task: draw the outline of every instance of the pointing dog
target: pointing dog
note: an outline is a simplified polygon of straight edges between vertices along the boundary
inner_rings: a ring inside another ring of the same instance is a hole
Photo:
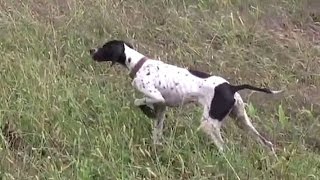
[[[273,144],[259,133],[252,124],[246,112],[244,103],[238,91],[246,89],[272,94],[276,94],[283,91],[275,91],[265,88],[259,88],[248,84],[236,85],[232,85],[224,78],[217,76],[213,76],[203,72],[183,68],[163,62],[159,60],[151,59],[134,49],[130,43],[120,40],[112,40],[107,42],[101,47],[90,49],[90,54],[93,60],[97,62],[106,62],[110,61],[112,67],[116,62],[129,70],[129,75],[132,79],[132,86],[142,93],[144,97],[140,99],[135,99],[134,104],[139,107],[148,116],[155,119],[153,133],[153,143],[157,144],[161,143],[162,134],[166,108],[169,107],[177,107],[189,103],[195,103],[202,106],[203,112],[199,128],[205,133],[221,152],[224,150],[224,142],[221,136],[220,131],[221,126],[225,117],[229,116],[235,119],[237,125],[242,129],[251,133],[256,140],[274,153],[274,149]]]

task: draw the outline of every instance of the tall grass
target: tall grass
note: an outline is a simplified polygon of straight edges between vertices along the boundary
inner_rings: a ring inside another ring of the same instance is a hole
[[[3,129],[0,138],[0,178],[5,179],[234,179],[238,177],[242,179],[319,179],[320,168],[319,111],[319,32],[320,34],[318,7],[310,1],[305,2],[292,0],[272,1],[265,2],[253,0],[241,1],[233,0],[181,1],[152,1],[140,0],[116,1],[96,0],[92,1],[58,0],[39,0],[17,1],[1,0],[0,5],[0,76],[0,125]],[[161,147],[154,147],[151,142],[151,131],[152,121],[143,115],[133,104],[134,97],[140,96],[131,86],[126,70],[118,66],[110,68],[109,64],[97,64],[92,62],[88,54],[89,48],[99,45],[110,39],[123,39],[132,42],[138,50],[149,56],[181,66],[191,67],[225,77],[235,84],[242,82],[286,90],[283,96],[271,96],[258,93],[242,92],[244,98],[248,104],[247,110],[255,126],[276,144],[279,160],[275,160],[267,154],[260,145],[235,126],[232,121],[227,121],[222,132],[228,147],[225,156],[220,155],[215,147],[207,144],[208,141],[202,133],[196,131],[202,110],[192,106],[169,110],[165,125],[164,139],[166,144]]]

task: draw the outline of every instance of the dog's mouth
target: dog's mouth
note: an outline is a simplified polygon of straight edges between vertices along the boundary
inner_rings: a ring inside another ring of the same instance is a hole
[[[92,56],[99,50],[97,48],[93,48],[89,50],[90,55]]]
[[[98,62],[105,61],[106,61],[98,52],[98,48],[93,48],[89,50],[89,53],[93,60]]]

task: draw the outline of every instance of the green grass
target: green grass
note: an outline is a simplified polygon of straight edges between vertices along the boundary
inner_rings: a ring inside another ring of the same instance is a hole
[[[318,136],[320,132],[319,112],[320,68],[319,60],[320,6],[316,1],[278,0],[269,1],[247,0],[212,0],[194,1],[138,0],[118,1],[96,0],[91,1],[59,0],[39,0],[17,1],[1,0],[0,5],[0,126],[10,125],[9,130],[4,130],[0,136],[0,179],[235,179],[239,177],[243,179],[320,179],[320,140]],[[248,105],[247,109],[256,128],[277,144],[278,161],[273,158],[258,144],[235,126],[232,120],[228,119],[222,132],[228,147],[225,157],[219,154],[214,146],[207,146],[207,140],[202,133],[196,132],[201,114],[201,108],[187,107],[169,110],[165,125],[164,137],[167,143],[162,147],[152,147],[151,132],[152,121],[144,116],[133,104],[134,98],[140,96],[131,86],[126,70],[119,66],[112,68],[107,64],[92,63],[87,50],[111,39],[122,39],[130,41],[141,52],[147,55],[173,64],[191,67],[225,77],[233,83],[250,83],[259,86],[268,86],[274,89],[285,89],[283,95],[273,96],[245,91],[241,92]]]

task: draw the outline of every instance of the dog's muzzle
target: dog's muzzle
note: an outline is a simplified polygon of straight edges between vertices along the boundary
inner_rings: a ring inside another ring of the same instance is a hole
[[[94,49],[90,49],[89,52],[91,56],[93,56],[95,52],[96,53],[97,52],[97,48],[92,48]]]

